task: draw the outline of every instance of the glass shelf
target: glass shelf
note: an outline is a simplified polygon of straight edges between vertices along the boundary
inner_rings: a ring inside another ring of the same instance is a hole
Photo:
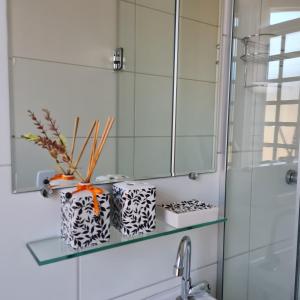
[[[157,219],[156,229],[150,233],[129,237],[122,236],[122,234],[113,227],[110,228],[111,234],[110,241],[94,247],[91,247],[78,250],[74,250],[70,247],[59,237],[54,237],[30,242],[26,244],[27,247],[39,266],[45,265],[81,256],[123,246],[128,244],[140,242],[146,240],[165,236],[189,230],[208,226],[219,223],[225,222],[226,218],[220,218],[209,222],[202,223],[180,228],[173,227]]]

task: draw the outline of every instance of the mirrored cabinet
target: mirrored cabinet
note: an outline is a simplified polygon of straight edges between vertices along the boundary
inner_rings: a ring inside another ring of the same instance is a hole
[[[73,122],[76,116],[80,116],[81,122],[78,134],[78,144],[83,143],[92,119],[99,119],[104,124],[107,115],[116,116],[116,121],[103,152],[103,158],[97,167],[96,177],[111,174],[121,174],[128,177],[138,179],[185,175],[191,172],[214,172],[216,168],[216,156],[218,99],[217,95],[219,27],[219,4],[217,0],[207,1],[174,0],[154,1],[143,0],[129,1],[106,1],[10,0],[8,6],[10,85],[12,138],[13,190],[19,192],[36,189],[36,175],[38,171],[53,169],[52,162],[48,155],[33,145],[21,139],[22,134],[35,131],[27,114],[28,108],[39,115],[42,108],[49,109],[65,135],[68,144],[72,142]],[[87,157],[81,161],[81,171],[87,162]]]

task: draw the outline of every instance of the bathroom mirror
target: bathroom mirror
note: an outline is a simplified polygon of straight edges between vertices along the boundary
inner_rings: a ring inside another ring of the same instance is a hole
[[[116,120],[95,173],[96,177],[111,174],[121,174],[131,178],[153,178],[187,174],[191,172],[213,172],[216,167],[215,159],[216,155],[217,71],[217,59],[219,4],[217,0],[165,0],[161,1],[151,0],[63,0],[8,0],[8,27],[12,142],[13,190],[17,192],[36,190],[36,176],[38,171],[55,169],[47,152],[20,138],[22,134],[35,131],[31,121],[27,114],[28,109],[32,110],[42,119],[41,108],[50,109],[69,145],[71,143],[74,119],[80,115],[80,123],[78,145],[82,144],[92,120],[99,119],[103,126],[108,115],[116,116]],[[83,158],[80,167],[83,173],[87,158]],[[122,49],[124,59],[117,59]],[[114,53],[116,60],[113,64]]]

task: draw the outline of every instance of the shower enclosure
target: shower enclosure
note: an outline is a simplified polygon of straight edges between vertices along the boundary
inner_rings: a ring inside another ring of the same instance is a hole
[[[300,100],[300,0],[235,0],[234,7],[231,76],[229,112],[229,122],[226,193],[226,214],[228,221],[225,227],[223,300],[298,300],[298,270],[299,244],[298,234],[299,190],[297,182],[300,120],[299,116]]]

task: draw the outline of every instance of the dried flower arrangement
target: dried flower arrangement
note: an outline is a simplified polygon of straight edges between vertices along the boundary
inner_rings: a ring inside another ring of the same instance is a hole
[[[28,133],[21,136],[24,139],[37,145],[43,149],[47,150],[51,157],[55,162],[59,173],[66,175],[75,175],[80,178],[81,182],[88,183],[90,182],[92,176],[111,128],[114,122],[114,118],[109,116],[99,143],[97,142],[99,133],[100,123],[99,121],[94,121],[85,140],[76,160],[74,158],[74,152],[76,145],[77,134],[80,120],[79,117],[75,118],[72,142],[70,151],[68,151],[66,140],[64,136],[61,132],[56,122],[51,115],[49,110],[45,109],[42,109],[46,123],[46,125],[42,123],[32,111],[28,109],[28,114],[34,125],[39,132],[39,134]],[[92,135],[94,139],[91,149],[86,177],[83,177],[78,170],[78,166],[84,154],[89,141]]]

